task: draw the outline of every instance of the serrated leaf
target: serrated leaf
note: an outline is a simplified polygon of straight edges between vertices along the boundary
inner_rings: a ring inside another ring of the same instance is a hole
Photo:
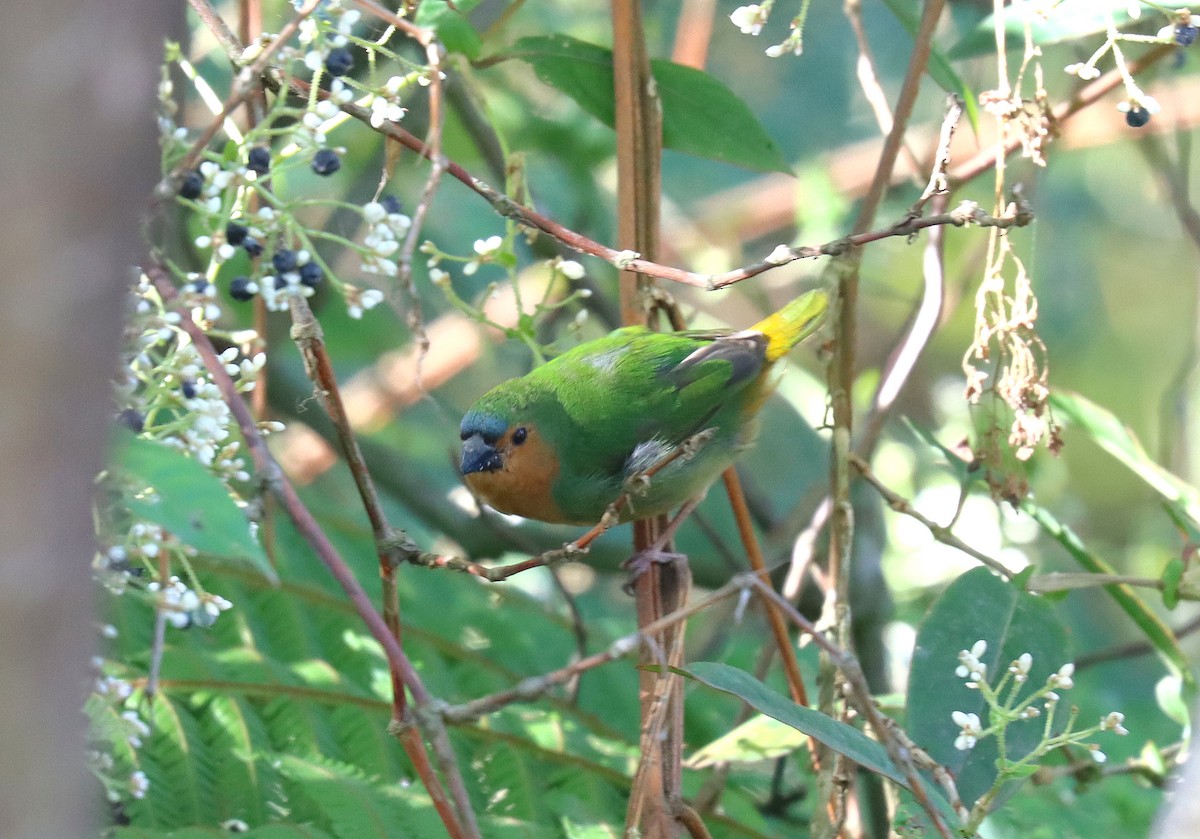
[[[259,571],[274,581],[275,575],[262,548],[252,536],[247,518],[230,496],[224,484],[198,462],[170,447],[124,432],[118,438],[113,457],[115,466],[139,484],[153,489],[158,497],[153,503],[143,498],[127,498],[127,504],[134,514],[161,526],[183,543],[211,556],[248,561]]]
[[[1113,413],[1079,394],[1057,391],[1051,394],[1049,401],[1056,419],[1066,419],[1070,425],[1084,431],[1102,448],[1131,470],[1166,501],[1178,513],[1188,518],[1193,528],[1200,527],[1200,491],[1161,466],[1147,453],[1131,430]]]
[[[1129,0],[1060,0],[1047,18],[1040,14],[1041,4],[1031,2],[1015,3],[1005,10],[1004,22],[1007,46],[1011,49],[1020,48],[1024,42],[1025,26],[1029,25],[1034,43],[1039,46],[1051,44],[1104,31],[1107,27],[1110,14],[1117,27],[1129,21]],[[995,50],[995,17],[990,14],[948,51],[949,58],[969,58]]]
[[[981,740],[972,750],[958,750],[954,744],[960,728],[952,721],[952,712],[976,713],[987,726],[987,705],[978,691],[967,688],[963,679],[955,674],[958,652],[980,640],[987,641],[987,653],[981,658],[992,680],[1023,652],[1034,658],[1028,684],[1039,684],[1069,660],[1065,629],[1046,600],[1027,593],[980,567],[961,575],[937,599],[919,629],[910,672],[907,700],[909,733],[915,742],[954,774],[960,795],[968,807],[991,786],[997,776],[996,761],[1000,758],[994,737]],[[1018,760],[1034,749],[1040,740],[1044,719],[1014,722],[1007,730],[1007,760]]]
[[[688,675],[713,688],[739,697],[760,712],[804,733],[862,766],[886,777],[906,787],[907,780],[902,772],[893,764],[884,747],[858,730],[815,710],[801,706],[772,690],[745,671],[720,662],[696,662],[683,669]]]
[[[652,60],[651,65],[662,107],[662,137],[663,147],[760,171],[791,173],[791,169],[777,146],[746,104],[721,82],[703,71],[662,60]],[[516,42],[511,55],[529,64],[539,79],[570,97],[591,115],[610,127],[615,125],[612,50],[562,35],[525,37]]]
[[[688,768],[699,769],[719,763],[733,762],[750,763],[784,756],[801,747],[806,739],[805,735],[793,727],[766,715],[755,715],[720,737],[697,750],[685,763]]]

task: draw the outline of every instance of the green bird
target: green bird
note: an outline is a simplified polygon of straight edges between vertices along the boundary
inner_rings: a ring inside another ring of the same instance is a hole
[[[595,524],[624,491],[629,494],[619,513],[621,522],[663,513],[702,495],[757,434],[757,412],[774,388],[773,364],[818,327],[829,301],[824,291],[808,291],[747,331],[690,331],[659,333],[640,326],[623,328],[578,346],[521,377],[505,381],[482,396],[461,419],[461,473],[473,493],[498,511],[552,523]]]

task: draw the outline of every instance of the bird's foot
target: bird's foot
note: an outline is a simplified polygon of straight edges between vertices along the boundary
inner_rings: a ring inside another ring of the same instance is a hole
[[[621,567],[629,571],[629,575],[622,588],[629,595],[634,596],[636,581],[656,564],[664,564],[687,563],[687,558],[686,554],[649,548],[635,553],[622,563]]]

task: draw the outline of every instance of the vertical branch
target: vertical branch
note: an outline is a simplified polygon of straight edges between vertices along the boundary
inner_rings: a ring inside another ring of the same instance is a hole
[[[835,265],[837,282],[836,337],[828,374],[833,431],[831,473],[831,492],[832,502],[829,557],[830,592],[835,643],[848,647],[850,622],[848,594],[850,576],[847,566],[852,550],[854,525],[850,494],[850,471],[848,463],[853,425],[852,387],[854,382],[860,249],[854,248]],[[870,230],[889,184],[930,54],[933,32],[946,0],[926,0],[910,60],[894,111],[891,129],[886,138],[870,187],[861,205],[851,234],[861,234]],[[831,836],[840,832],[845,810],[846,777],[842,769],[843,760],[822,760],[820,789],[829,806],[825,814],[830,821],[824,827]],[[834,664],[823,656],[820,709],[831,714],[836,694]]]
[[[661,112],[645,44],[640,0],[614,0],[612,5],[615,118],[618,176],[618,246],[654,260],[658,249],[661,179]],[[682,744],[682,696],[680,680],[664,666],[657,671],[642,670],[640,681],[642,759],[627,810],[627,829],[655,839],[667,839],[679,835],[673,812],[680,795]],[[665,614],[676,610],[686,597],[688,575],[685,567],[655,563],[635,581],[638,624],[643,628]],[[620,276],[620,305],[623,324],[646,323],[653,280],[625,270]],[[655,654],[648,663],[664,665],[680,662],[684,630],[681,623],[650,637]],[[659,541],[666,522],[661,518],[634,522],[634,551],[651,550]]]

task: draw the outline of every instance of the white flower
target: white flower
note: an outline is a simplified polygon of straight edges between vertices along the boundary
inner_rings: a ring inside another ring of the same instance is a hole
[[[1092,759],[1098,764],[1104,763],[1107,759],[1107,755],[1094,745],[1089,747]]]
[[[1110,730],[1119,735],[1123,736],[1129,734],[1128,729],[1122,725],[1125,715],[1120,712],[1114,711],[1101,718],[1100,725],[1100,730]]]
[[[977,714],[958,711],[953,711],[951,715],[953,722],[960,727],[960,733],[953,743],[957,749],[964,751],[972,749],[976,744],[979,737],[982,733],[982,726],[980,718]]]
[[[987,643],[983,639],[976,641],[970,650],[961,650],[958,656],[959,665],[954,672],[960,678],[968,678],[975,682],[986,679],[987,666],[978,659],[986,653]]]
[[[406,115],[407,110],[400,105],[398,100],[377,95],[371,101],[370,105],[371,113],[370,122],[373,128],[379,128],[387,121],[398,122]]]
[[[129,779],[131,795],[137,799],[143,799],[149,788],[149,782],[144,772],[139,770],[132,773]]]
[[[767,11],[759,5],[755,4],[738,7],[729,16],[732,23],[739,28],[742,33],[754,36],[759,35],[767,19]]]
[[[1048,677],[1047,684],[1051,687],[1059,688],[1064,690],[1072,688],[1074,684],[1072,676],[1074,672],[1075,667],[1073,663],[1066,663],[1055,673]]]
[[[379,223],[387,216],[387,212],[381,203],[373,201],[363,205],[363,217],[366,222],[373,225]]]
[[[473,245],[474,251],[481,256],[490,256],[501,248],[503,244],[503,240],[499,235],[494,235],[485,239],[476,240]]]
[[[1032,655],[1027,652],[1020,655],[1010,666],[1009,673],[1014,675],[1014,680],[1019,683],[1026,681],[1032,664]]]
[[[585,274],[585,270],[579,262],[572,260],[564,260],[559,264],[559,269],[566,278],[572,280],[577,280],[582,279]]]

